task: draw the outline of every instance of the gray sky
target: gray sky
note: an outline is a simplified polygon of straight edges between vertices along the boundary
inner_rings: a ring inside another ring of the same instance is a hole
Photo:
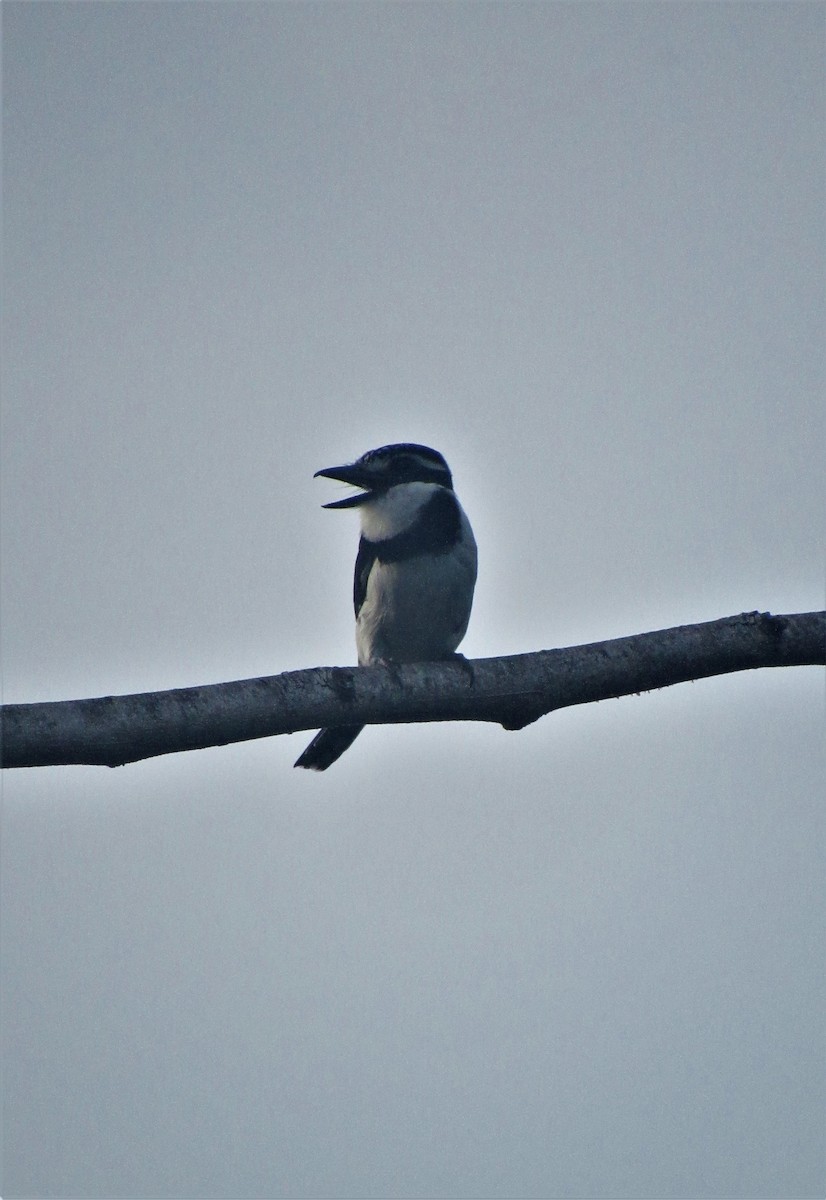
[[[312,472],[392,440],[423,440],[446,454],[481,548],[476,606],[463,650],[476,657],[592,641],[747,611],[823,608],[823,6],[814,4],[25,4],[3,3],[5,282],[2,497],[2,687],[7,703],[144,691],[354,661],[350,592],[357,519],[319,507],[340,492]],[[154,760],[121,769],[67,768],[6,774],[3,782],[4,1197],[811,1197],[824,1195],[823,671],[802,669],[739,675],[559,713],[518,734],[474,724],[370,729],[325,776],[291,770],[310,734]]]

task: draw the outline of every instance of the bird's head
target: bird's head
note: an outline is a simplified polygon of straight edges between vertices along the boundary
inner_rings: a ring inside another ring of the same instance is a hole
[[[417,482],[435,484],[452,490],[452,476],[444,457],[436,451],[426,446],[412,443],[400,443],[381,447],[367,452],[352,464],[322,469],[316,472],[314,477],[324,477],[340,481],[362,489],[360,493],[323,505],[327,509],[356,507],[372,500],[399,485]]]

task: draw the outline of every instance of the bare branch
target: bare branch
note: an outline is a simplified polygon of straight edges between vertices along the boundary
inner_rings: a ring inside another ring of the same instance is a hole
[[[826,664],[826,612],[779,616],[753,613],[576,647],[489,659],[383,667],[318,668],[241,681],[161,692],[37,704],[7,705],[0,709],[0,764],[4,767],[87,764],[116,766],[159,755],[335,725],[467,720],[496,722],[511,730],[521,728],[555,709],[635,693],[720,674],[767,667]]]

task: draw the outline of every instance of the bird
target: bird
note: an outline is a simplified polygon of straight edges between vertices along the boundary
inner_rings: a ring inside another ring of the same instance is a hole
[[[360,519],[360,538],[354,572],[353,598],[356,621],[355,637],[359,666],[453,659],[468,627],[477,573],[477,548],[471,525],[453,489],[452,475],[444,456],[434,449],[417,443],[397,443],[370,450],[351,464],[321,469],[313,476],[333,479],[363,489],[356,494],[322,505],[327,509],[358,508]],[[320,730],[293,765],[315,771],[325,771],[350,747],[364,725],[347,725]]]

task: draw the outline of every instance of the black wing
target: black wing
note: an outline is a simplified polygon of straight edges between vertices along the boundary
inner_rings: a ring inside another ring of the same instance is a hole
[[[361,537],[355,565],[353,592],[354,610],[357,618],[365,598],[369,574],[376,559],[376,545]]]

